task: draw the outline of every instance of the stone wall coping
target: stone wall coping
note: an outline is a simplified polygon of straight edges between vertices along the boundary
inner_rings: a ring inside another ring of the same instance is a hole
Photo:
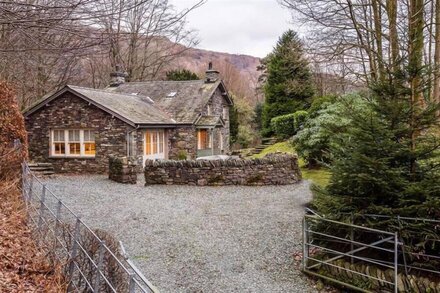
[[[205,160],[201,159],[197,160],[168,160],[164,159],[152,160],[145,160],[145,168],[152,167],[192,167],[190,168],[199,167],[220,167],[227,166],[231,167],[246,166],[257,165],[270,164],[284,162],[291,160],[296,160],[299,158],[295,155],[284,153],[276,153],[274,154],[270,154],[262,158],[238,159],[232,159],[234,158],[223,160]]]

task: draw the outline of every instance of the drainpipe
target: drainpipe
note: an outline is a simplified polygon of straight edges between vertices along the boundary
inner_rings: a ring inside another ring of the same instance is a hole
[[[127,132],[127,138],[126,136],[127,142],[127,157],[130,157],[130,134],[133,132],[138,130],[139,129],[139,125],[134,129],[132,130]]]

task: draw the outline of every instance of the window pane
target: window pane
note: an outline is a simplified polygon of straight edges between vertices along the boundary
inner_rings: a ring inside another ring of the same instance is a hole
[[[69,143],[69,149],[70,155],[80,155],[80,143]]]
[[[150,155],[151,153],[151,136],[150,132],[147,131],[145,136],[146,140],[146,155]]]
[[[84,130],[84,141],[89,141],[90,139],[90,131],[88,130]]]
[[[158,144],[157,146],[158,140],[158,132],[152,132],[153,136],[152,145],[153,143],[152,152],[153,154],[157,154],[158,152]]]
[[[53,131],[54,137],[54,141],[64,141],[64,130],[55,130]]]
[[[69,141],[78,142],[80,141],[80,131],[78,130],[69,130]]]
[[[163,147],[164,149],[164,132],[159,132],[159,153],[163,153],[164,152]]]
[[[55,154],[62,155],[60,154],[65,154],[65,144],[63,143],[55,143],[54,146],[54,150]]]
[[[85,143],[85,155],[95,155],[96,151],[95,148],[95,143]]]

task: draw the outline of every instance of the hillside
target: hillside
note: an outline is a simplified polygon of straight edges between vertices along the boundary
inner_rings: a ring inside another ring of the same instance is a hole
[[[202,49],[190,48],[175,60],[172,63],[170,67],[175,68],[185,68],[197,73],[199,76],[203,76],[209,62],[213,62],[213,68],[220,71],[222,77],[230,90],[236,94],[246,97],[250,104],[255,105],[257,101],[261,101],[261,97],[256,95],[255,91],[259,74],[257,67],[260,63],[260,58],[247,55],[237,54],[233,54],[211,51]]]

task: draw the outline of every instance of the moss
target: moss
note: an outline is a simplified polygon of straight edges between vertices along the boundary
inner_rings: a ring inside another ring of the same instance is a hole
[[[297,153],[296,152],[292,145],[287,141],[283,141],[285,142],[280,142],[270,146],[266,148],[260,153],[253,156],[251,157],[254,158],[261,158],[268,154],[278,152],[283,152],[293,154]]]
[[[187,158],[187,152],[184,150],[180,150],[177,155],[178,160],[186,160]]]

